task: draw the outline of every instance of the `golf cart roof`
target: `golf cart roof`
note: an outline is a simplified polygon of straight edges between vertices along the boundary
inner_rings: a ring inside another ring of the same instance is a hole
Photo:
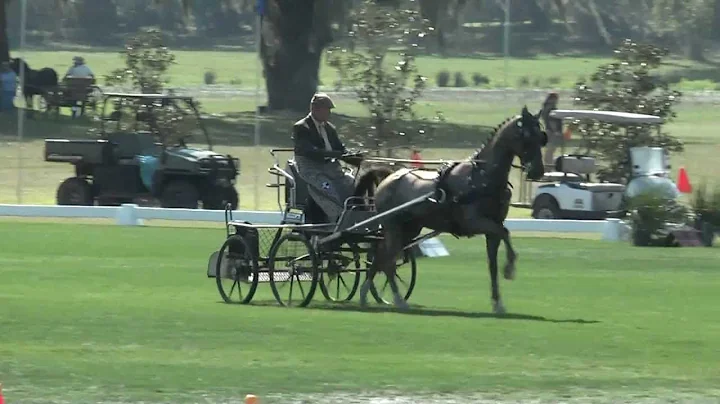
[[[610,111],[580,110],[554,110],[549,113],[551,117],[562,119],[594,119],[603,122],[621,124],[660,124],[664,121],[661,117],[653,115],[641,114],[624,112]]]
[[[102,94],[108,98],[114,97],[119,98],[125,98],[148,99],[177,99],[181,100],[192,101],[194,97],[188,96],[184,96],[165,94],[153,94],[131,93],[124,93],[106,92]]]

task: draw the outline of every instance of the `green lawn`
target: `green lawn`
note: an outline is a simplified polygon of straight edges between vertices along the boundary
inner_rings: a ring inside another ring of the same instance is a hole
[[[241,209],[276,209],[276,191],[263,186],[275,178],[265,171],[273,162],[268,150],[274,146],[290,146],[290,126],[300,117],[295,114],[262,117],[261,128],[261,146],[257,149],[252,146],[254,135],[254,114],[245,111],[252,110],[252,99],[237,98],[229,100],[201,99],[204,111],[213,115],[207,122],[208,129],[217,144],[216,150],[238,156],[243,166],[238,185]],[[0,203],[17,203],[15,191],[18,179],[19,163],[23,168],[23,203],[54,204],[56,185],[72,174],[72,165],[43,162],[43,138],[50,137],[83,138],[91,122],[80,120],[72,121],[64,115],[58,122],[53,118],[40,117],[26,120],[26,142],[22,151],[22,160],[18,162],[19,147],[15,141],[16,128],[13,115],[10,119],[0,121],[0,143],[0,188],[8,190],[0,194]],[[428,116],[438,110],[444,111],[447,121],[437,132],[435,141],[420,144],[423,157],[430,159],[451,159],[464,158],[487,137],[489,127],[495,126],[511,115],[519,113],[522,105],[514,102],[425,102],[420,103],[418,110],[421,116]],[[667,125],[667,130],[686,141],[686,152],[672,157],[673,177],[680,166],[685,166],[694,185],[704,181],[715,182],[720,176],[720,169],[715,162],[720,152],[720,138],[717,133],[715,121],[717,115],[714,106],[686,104],[679,107],[677,121]],[[362,107],[354,101],[344,101],[339,112],[345,115],[334,119],[344,137],[348,136],[346,121],[365,115]],[[530,213],[525,210],[513,210],[510,217],[525,217]],[[397,155],[409,157],[409,150],[399,150]],[[513,171],[512,181],[517,185],[517,172]]]
[[[445,238],[451,257],[419,260],[419,282],[411,301],[414,309],[409,315],[387,310],[358,311],[354,303],[342,310],[323,302],[320,293],[308,309],[285,309],[263,302],[271,299],[268,285],[260,285],[256,306],[221,305],[213,280],[206,278],[206,259],[224,241],[222,226],[210,229],[124,228],[114,226],[5,222],[1,222],[0,259],[0,376],[8,402],[228,402],[252,393],[281,402],[304,398],[310,402],[343,402],[333,394],[414,394],[451,393],[500,400],[520,399],[561,400],[584,397],[624,403],[641,397],[669,401],[697,395],[717,401],[720,353],[716,346],[720,336],[720,309],[715,301],[720,282],[718,248],[637,249],[628,245],[585,240],[513,237],[520,256],[518,280],[501,282],[501,291],[510,313],[505,319],[490,315],[489,286],[482,238],[462,241]]]
[[[460,71],[472,86],[472,75],[479,72],[490,79],[489,88],[571,88],[579,78],[591,75],[598,66],[611,60],[605,57],[587,56],[562,56],[545,54],[529,58],[513,58],[509,60],[506,81],[505,62],[502,57],[492,56],[469,58],[445,58],[434,56],[422,56],[417,59],[420,73],[430,78],[428,85],[435,87],[437,73],[447,69],[452,75]],[[204,72],[212,70],[217,74],[217,84],[230,85],[254,89],[259,80],[264,89],[263,76],[257,74],[260,65],[256,54],[251,52],[209,51],[181,51],[174,51],[177,64],[170,71],[170,86],[191,87],[203,85]],[[677,58],[669,58],[661,70],[677,81],[684,79],[678,87],[683,90],[712,90],[718,88],[717,66],[710,64],[701,64]],[[72,57],[79,52],[44,50],[20,53],[32,68],[54,67],[62,77],[70,66]],[[100,51],[90,49],[81,53],[98,77],[107,74],[124,63],[118,52]],[[321,84],[332,88],[337,77],[335,70],[321,63]]]

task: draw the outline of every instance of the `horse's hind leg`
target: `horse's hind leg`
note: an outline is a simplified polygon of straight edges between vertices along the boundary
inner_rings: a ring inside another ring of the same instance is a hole
[[[486,235],[486,244],[489,272],[490,272],[491,286],[491,295],[493,312],[497,314],[503,314],[506,312],[500,296],[498,277],[498,256],[497,258],[501,237],[494,235]]]

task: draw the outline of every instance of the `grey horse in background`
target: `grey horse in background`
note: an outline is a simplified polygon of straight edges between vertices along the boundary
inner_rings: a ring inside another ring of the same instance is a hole
[[[459,237],[471,237],[482,234],[486,236],[487,253],[492,290],[492,304],[494,313],[503,314],[505,309],[500,296],[498,281],[498,251],[501,240],[506,244],[507,262],[503,272],[506,279],[514,279],[517,255],[511,244],[509,232],[503,223],[508,214],[512,192],[509,188],[509,174],[515,157],[519,157],[529,180],[536,180],[543,177],[544,169],[541,150],[547,143],[547,135],[540,126],[539,115],[532,115],[525,106],[520,114],[502,123],[488,141],[469,158],[452,164],[436,171],[403,168],[396,171],[386,167],[370,167],[359,176],[355,188],[355,196],[374,194],[376,211],[380,214],[433,191],[440,195],[435,201],[429,200],[412,206],[398,214],[379,219],[383,229],[383,238],[376,246],[366,280],[361,289],[360,301],[363,306],[367,304],[367,294],[378,270],[384,271],[391,287],[396,307],[408,309],[407,302],[400,296],[396,280],[396,258],[425,228],[433,230],[437,233],[449,233]]]

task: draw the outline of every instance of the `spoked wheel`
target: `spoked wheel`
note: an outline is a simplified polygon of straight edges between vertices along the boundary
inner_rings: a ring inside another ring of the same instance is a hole
[[[294,233],[290,233],[283,236],[274,244],[269,253],[268,266],[270,285],[276,300],[283,306],[305,307],[309,304],[314,295],[318,280],[318,264],[314,249],[305,235]]]
[[[413,291],[416,281],[416,269],[417,269],[415,256],[411,248],[403,252],[401,257],[396,261],[396,281],[401,294],[406,301],[408,301]],[[377,303],[393,304],[392,292],[389,281],[386,275],[383,271],[378,271],[375,275],[370,290]],[[368,254],[368,266],[371,265],[373,252],[371,250]]]
[[[350,301],[354,296],[360,283],[361,261],[359,252],[356,244],[352,244],[344,243],[339,250],[321,254],[320,257],[320,263],[323,269],[320,278],[320,289],[326,299],[335,302],[341,302]]]
[[[239,235],[232,235],[225,242],[218,253],[215,275],[218,291],[226,303],[233,303],[248,304],[252,299],[258,286],[258,265],[256,257],[252,257],[252,251],[244,238]]]

